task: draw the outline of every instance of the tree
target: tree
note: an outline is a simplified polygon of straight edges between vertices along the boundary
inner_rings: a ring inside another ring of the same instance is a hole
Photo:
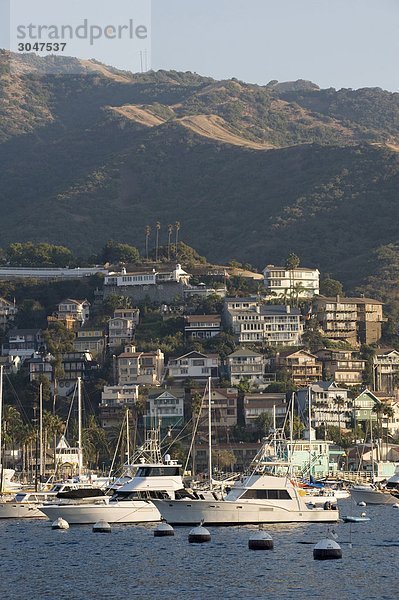
[[[268,413],[261,413],[256,419],[256,424],[259,431],[261,435],[268,435],[270,432],[270,430],[273,425],[273,420],[272,416]]]
[[[231,470],[236,462],[236,458],[233,452],[226,450],[214,450],[212,453],[212,461],[218,471]]]
[[[73,266],[76,261],[72,253],[68,248],[45,243],[40,243],[35,245],[31,242],[25,243],[13,243],[9,245],[6,251],[6,255],[8,263],[14,266],[39,267],[62,267]]]
[[[320,293],[325,296],[328,297],[343,296],[343,287],[341,282],[337,280],[333,279],[329,277],[327,277],[321,281],[320,286]]]
[[[109,240],[103,248],[99,258],[104,263],[132,263],[134,264],[140,261],[140,254],[137,248],[126,243],[117,243],[111,240]]]
[[[73,341],[75,340],[75,336],[74,332],[68,329],[65,324],[59,321],[54,321],[49,324],[49,326],[43,333],[43,337],[48,350],[55,358],[73,350]]]
[[[290,270],[298,268],[300,264],[300,258],[294,253],[290,253],[287,258],[285,263],[285,267]]]
[[[342,396],[338,395],[334,397],[334,402],[337,408],[338,416],[338,423],[339,433],[340,441],[342,438],[341,419],[342,409],[345,404],[345,400]]]

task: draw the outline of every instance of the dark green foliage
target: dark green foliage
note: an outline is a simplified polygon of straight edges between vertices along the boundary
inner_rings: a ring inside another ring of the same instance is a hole
[[[99,257],[101,263],[136,263],[140,261],[140,254],[136,247],[130,245],[125,243],[118,243],[111,240],[106,243]]]
[[[322,279],[320,283],[320,294],[327,297],[343,296],[343,288],[342,283],[336,280],[329,277],[325,277],[327,278]]]
[[[11,243],[4,252],[6,262],[13,266],[38,267],[61,267],[74,266],[75,259],[72,253],[68,248],[45,243],[33,244],[32,242],[22,243]]]

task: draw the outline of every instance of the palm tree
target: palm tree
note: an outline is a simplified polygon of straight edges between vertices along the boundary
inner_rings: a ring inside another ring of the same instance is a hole
[[[151,231],[150,225],[149,227],[148,224],[145,228],[145,240],[146,256],[147,261],[148,259],[148,251],[149,239]]]
[[[337,407],[338,417],[339,436],[340,442],[342,441],[341,420],[342,407],[345,405],[345,399],[341,396],[337,395],[334,399],[334,402]]]
[[[394,418],[395,412],[392,406],[385,406],[383,412],[383,413],[386,418],[386,456],[388,453],[388,443],[389,425],[389,421]],[[387,460],[387,457],[384,458]]]
[[[180,227],[180,223],[181,222],[177,221],[175,223],[175,249],[176,261],[178,257],[178,239]]]
[[[173,231],[173,226],[174,225],[170,224],[168,226],[168,261],[170,261],[170,252],[171,242],[171,238]]]
[[[159,240],[159,232],[161,228],[161,223],[158,221],[157,220],[156,227],[156,252],[155,261],[158,262],[158,258]]]

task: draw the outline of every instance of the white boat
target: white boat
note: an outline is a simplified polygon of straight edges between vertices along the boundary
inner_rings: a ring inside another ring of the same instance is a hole
[[[27,491],[17,493],[13,499],[6,501],[0,503],[0,519],[11,518],[44,518],[45,516],[41,509],[44,502],[49,501],[56,498],[58,494],[78,489],[82,489],[82,485],[72,482],[67,483],[57,483],[48,491],[35,492]]]
[[[254,473],[236,482],[225,498],[221,501],[191,498],[171,499],[156,499],[152,501],[169,524],[184,525],[196,524],[202,521],[207,524],[224,525],[305,522],[336,522],[339,518],[339,511],[326,500],[324,507],[318,507],[304,499],[287,476],[279,476],[262,473]]]
[[[177,491],[183,489],[184,485],[180,474],[181,466],[177,461],[171,460],[169,454],[162,460],[159,446],[159,430],[150,430],[147,434],[147,438],[143,446],[139,448],[135,458],[139,460],[138,464],[133,464],[131,468],[138,467],[135,476],[127,483],[118,489],[111,498],[100,498],[90,503],[81,503],[63,502],[46,504],[42,509],[46,516],[53,521],[60,517],[64,519],[70,524],[90,524],[95,523],[99,520],[104,520],[110,523],[129,523],[156,522],[160,520],[161,516],[152,501],[155,497],[166,497],[173,499]]]
[[[350,488],[350,492],[351,496],[356,503],[365,502],[367,505],[372,504],[376,505],[395,504],[398,502],[398,497],[391,492],[394,490],[376,486],[375,484],[361,484],[359,485],[355,485]]]

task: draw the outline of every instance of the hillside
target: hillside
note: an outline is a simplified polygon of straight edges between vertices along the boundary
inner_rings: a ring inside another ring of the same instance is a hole
[[[80,254],[94,252],[111,238],[144,247],[144,226],[161,220],[161,241],[167,238],[166,224],[181,221],[181,238],[215,262],[233,258],[262,268],[266,262],[279,262],[292,250],[305,262],[342,279],[347,286],[361,285],[379,275],[381,248],[399,243],[397,190],[399,182],[399,96],[378,89],[348,90],[322,90],[310,82],[271,83],[263,87],[232,80],[217,81],[191,73],[164,72],[132,74],[93,62],[70,59],[11,56],[3,51],[0,55],[0,204],[2,210],[1,247],[12,241],[46,241],[65,244]],[[55,64],[62,67],[63,74],[46,75],[42,72]]]

